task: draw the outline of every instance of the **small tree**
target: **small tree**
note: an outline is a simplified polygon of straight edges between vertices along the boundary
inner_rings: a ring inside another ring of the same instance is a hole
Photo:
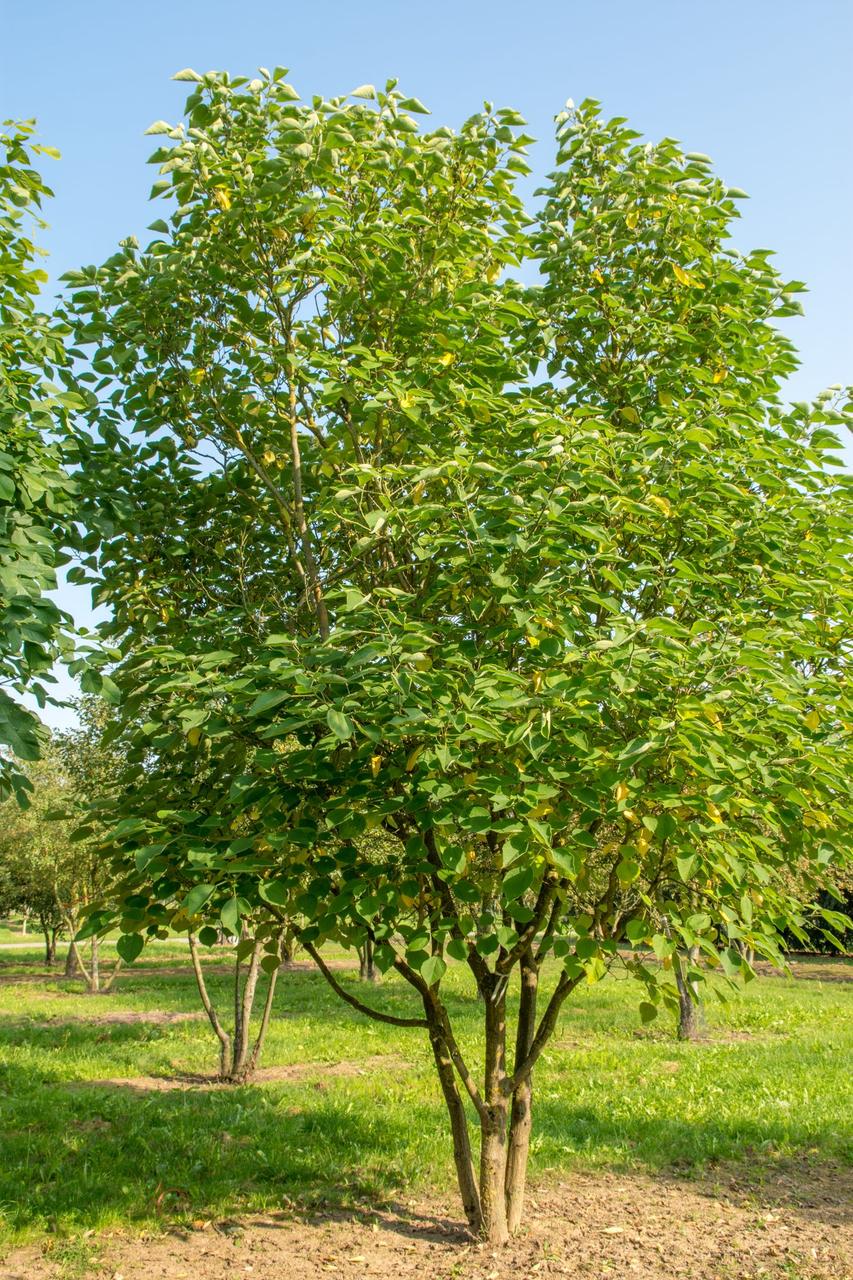
[[[27,793],[30,803],[22,810],[15,799],[9,798],[0,805],[0,914],[20,911],[33,916],[38,920],[45,942],[45,963],[49,967],[55,963],[57,937],[66,925],[62,906],[71,893],[75,850],[69,841],[67,824],[55,820],[51,813],[64,798],[64,790],[55,760],[48,751],[46,759],[26,766]]]
[[[233,1025],[230,1031],[224,1027],[211,1000],[204,977],[198,946],[199,939],[203,944],[212,945],[219,939],[216,926],[204,926],[198,938],[192,928],[188,928],[188,939],[193,968],[202,1004],[220,1045],[220,1079],[226,1083],[243,1084],[251,1079],[259,1063],[273,1007],[278,973],[282,962],[280,951],[283,929],[279,927],[268,928],[263,921],[253,922],[241,917],[240,924],[246,936],[237,943],[234,967]],[[259,1024],[253,1041],[251,1037],[251,1021],[259,978],[263,970],[267,976],[267,988]],[[273,949],[267,945],[272,940]]]
[[[129,240],[104,267],[73,274],[71,307],[81,343],[97,343],[98,432],[84,443],[88,525],[102,540],[86,567],[115,613],[107,631],[123,649],[127,715],[158,707],[137,733],[137,766],[111,846],[136,864],[124,890],[138,940],[205,886],[207,909],[250,921],[260,905],[302,923],[300,939],[335,989],[369,1016],[428,1032],[448,1113],[461,1195],[470,1227],[498,1244],[520,1224],[531,1128],[533,1071],[574,988],[604,978],[625,944],[651,1019],[661,999],[660,973],[682,947],[733,977],[750,973],[737,944],[778,960],[779,931],[799,910],[784,869],[796,857],[813,885],[849,851],[848,598],[842,591],[851,522],[848,491],[827,463],[847,407],[782,408],[777,391],[795,356],[771,322],[794,311],[799,284],[780,281],[762,252],[739,256],[726,242],[739,195],[669,139],[651,146],[588,103],[558,116],[558,162],[535,220],[524,213],[512,188],[527,140],[516,112],[486,109],[458,131],[418,132],[419,101],[363,85],[354,98],[302,103],[279,69],[250,82],[191,72],[186,127],[160,124],[158,193],[178,202],[146,251]],[[374,1008],[335,980],[319,949],[328,938],[374,946],[376,962],[410,984],[418,1004],[406,1017]],[[481,998],[485,1054],[477,1070],[460,1044],[441,990],[448,964],[464,964]],[[209,785],[163,798],[201,759]],[[507,271],[526,258],[539,266],[541,284],[526,289]],[[366,855],[365,833],[384,832],[382,856]],[[466,1099],[480,1134],[475,1162]]]

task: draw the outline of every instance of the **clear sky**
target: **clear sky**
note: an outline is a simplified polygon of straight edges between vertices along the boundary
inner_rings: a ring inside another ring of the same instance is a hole
[[[60,149],[63,158],[47,168],[57,198],[47,210],[50,275],[107,257],[121,236],[140,233],[160,212],[146,203],[153,172],[143,163],[155,143],[142,132],[156,118],[178,121],[188,86],[169,82],[182,66],[252,74],[258,65],[290,67],[290,79],[303,94],[342,95],[363,82],[382,83],[391,75],[432,109],[436,123],[456,124],[487,100],[522,110],[539,142],[531,154],[537,177],[547,171],[552,158],[552,118],[567,99],[600,98],[607,114],[627,116],[646,136],[676,136],[689,149],[709,153],[727,182],[750,192],[736,239],[739,247],[773,247],[782,273],[807,282],[806,317],[789,323],[803,362],[790,387],[791,399],[808,398],[828,384],[853,382],[853,236],[853,5],[850,0],[531,0],[423,0],[418,4],[387,0],[278,0],[148,0],[142,5],[113,0],[43,0],[28,4],[0,0],[0,119],[38,117],[41,140]],[[66,588],[61,597],[82,622],[88,617],[86,594]]]

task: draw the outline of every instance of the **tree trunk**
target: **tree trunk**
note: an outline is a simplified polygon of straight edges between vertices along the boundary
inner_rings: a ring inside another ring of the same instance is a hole
[[[203,975],[197,949],[195,936],[191,931],[188,936],[191,959],[202,1004],[207,1014],[212,1027],[220,1043],[220,1078],[227,1079],[231,1069],[231,1038],[221,1025],[209,997]]]
[[[57,929],[51,929],[43,920],[41,921],[45,947],[45,963],[46,967],[53,967],[56,962],[56,939]]]
[[[93,935],[91,939],[89,984],[88,983],[89,994],[98,994],[100,991],[100,952],[99,941],[97,937]]]
[[[267,993],[260,1025],[247,1067],[246,1078],[251,1078],[257,1068],[265,1039],[271,1015],[279,969],[274,969],[269,975]]]
[[[270,975],[259,1031],[250,1050],[250,1037],[251,1019],[260,971],[262,944],[256,942],[245,979],[242,983],[242,962],[235,959],[234,992],[233,996],[234,1022],[233,1035],[226,1031],[221,1024],[209,996],[203,974],[195,935],[190,933],[188,937],[191,959],[202,1004],[220,1045],[219,1079],[225,1083],[236,1084],[246,1083],[252,1076],[257,1067],[270,1021],[278,973],[276,968]]]
[[[691,948],[686,957],[679,953],[676,957],[675,974],[679,1000],[678,1039],[687,1041],[696,1039],[699,1031],[701,1005],[698,982],[689,980],[687,976],[688,965],[694,966],[698,963],[699,955],[698,948]]]
[[[374,945],[371,939],[367,939],[362,947],[358,948],[358,952],[360,965],[360,980],[375,983],[379,981],[379,975],[375,965],[374,956]]]
[[[532,1075],[528,1075],[513,1092],[510,1120],[509,1146],[506,1171],[505,1192],[508,1230],[512,1234],[519,1229],[522,1219],[532,1122]],[[521,960],[521,987],[516,1040],[515,1067],[519,1066],[530,1052],[535,1032],[539,972],[532,953],[528,952]]]
[[[233,1058],[231,1076],[234,1082],[244,1082],[251,1070],[248,1055],[251,1018],[259,972],[262,944],[257,942],[252,952],[249,967],[241,995],[239,993],[239,962],[237,966],[238,971],[236,1004],[239,1008],[239,1020],[235,1028],[233,1043]]]
[[[455,1071],[449,1050],[440,1022],[430,1001],[425,996],[424,1004],[435,1062],[449,1116],[453,1144],[454,1160],[463,1207],[470,1230],[476,1237],[482,1233],[483,1223],[478,1185],[471,1147],[467,1116],[457,1083]]]
[[[69,943],[65,961],[64,977],[67,979],[74,979],[83,976],[78,960],[77,952],[75,946]]]
[[[484,1235],[490,1244],[501,1245],[509,1239],[505,1189],[508,1157],[507,1138],[508,1100],[503,1090],[506,1073],[506,1021],[504,984],[495,983],[491,989],[484,990],[485,1006],[485,1113],[481,1115],[480,1198]]]

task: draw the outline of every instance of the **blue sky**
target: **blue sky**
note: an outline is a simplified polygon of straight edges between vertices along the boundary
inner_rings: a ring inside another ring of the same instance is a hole
[[[178,119],[188,86],[169,82],[171,74],[184,66],[252,73],[258,65],[286,65],[301,93],[332,95],[393,76],[431,108],[437,122],[454,125],[488,99],[523,111],[540,143],[531,151],[537,177],[551,165],[553,117],[567,99],[599,98],[608,114],[625,116],[649,137],[675,136],[690,149],[709,153],[728,183],[750,192],[736,239],[740,247],[773,247],[782,273],[809,283],[805,318],[790,322],[789,331],[801,349],[802,367],[789,386],[792,399],[806,398],[833,382],[853,382],[853,250],[849,231],[853,201],[853,7],[848,0],[643,0],[563,0],[422,2],[249,0],[149,0],[142,6],[111,0],[44,0],[28,6],[4,0],[0,57],[0,118],[38,117],[41,140],[60,149],[63,158],[47,168],[57,198],[47,211],[50,275],[105,258],[123,235],[141,232],[159,214],[146,200],[153,173],[144,163],[154,144],[142,132],[155,118]],[[65,588],[62,601],[83,621],[88,616],[86,594]]]

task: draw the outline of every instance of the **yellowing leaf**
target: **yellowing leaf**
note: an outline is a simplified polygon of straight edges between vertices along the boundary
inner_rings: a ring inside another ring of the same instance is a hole
[[[617,803],[620,803],[627,799],[629,793],[629,789],[627,785],[624,781],[621,781],[616,785],[614,793]]]
[[[187,734],[187,739],[190,746],[195,747],[199,744],[202,734],[200,727],[191,727]]]
[[[621,815],[628,821],[634,823],[639,821],[637,814],[633,809],[624,809]]]
[[[454,363],[456,357],[454,353],[446,351],[439,357],[439,363],[446,367]]]
[[[639,217],[638,211],[632,209],[626,216],[625,222],[630,229],[634,229],[637,226]]]
[[[539,672],[535,672],[532,678],[533,691],[537,694],[540,693],[543,686],[543,673]]]
[[[592,277],[594,281],[600,285],[602,285],[605,283],[605,279],[599,268],[595,268],[592,273]]]
[[[673,403],[673,398],[670,393],[663,391],[658,391],[658,397],[660,404],[664,407],[671,407]]]
[[[713,802],[709,801],[707,803],[707,811],[712,820],[717,823],[722,823],[723,819],[722,814],[718,807]]]
[[[537,648],[540,643],[540,638],[531,634],[528,634],[526,637],[527,643],[533,648]]]
[[[198,368],[192,370],[189,374],[190,381],[196,385],[200,384],[206,376],[206,368]]]
[[[404,409],[409,409],[415,406],[416,399],[412,392],[406,390],[399,398],[400,407]]]
[[[720,383],[727,377],[727,369],[723,367],[719,367],[714,372],[713,377],[713,381],[716,385]]]
[[[423,750],[423,746],[418,746],[408,756],[405,767],[406,772],[412,772],[414,769]]]
[[[213,195],[214,199],[221,209],[226,211],[231,208],[231,197],[228,188],[224,186],[219,186],[213,189]]]
[[[648,500],[658,508],[667,518],[671,518],[673,513],[671,504],[667,498],[659,495],[650,495]]]
[[[817,730],[821,724],[820,716],[817,710],[813,710],[805,716],[804,721],[807,727],[812,730]]]
[[[689,288],[692,282],[688,272],[678,264],[673,263],[671,266],[672,271],[679,283]]]
[[[375,754],[370,757],[370,763],[371,773],[374,778],[377,777],[380,771],[383,757],[379,754]]]

